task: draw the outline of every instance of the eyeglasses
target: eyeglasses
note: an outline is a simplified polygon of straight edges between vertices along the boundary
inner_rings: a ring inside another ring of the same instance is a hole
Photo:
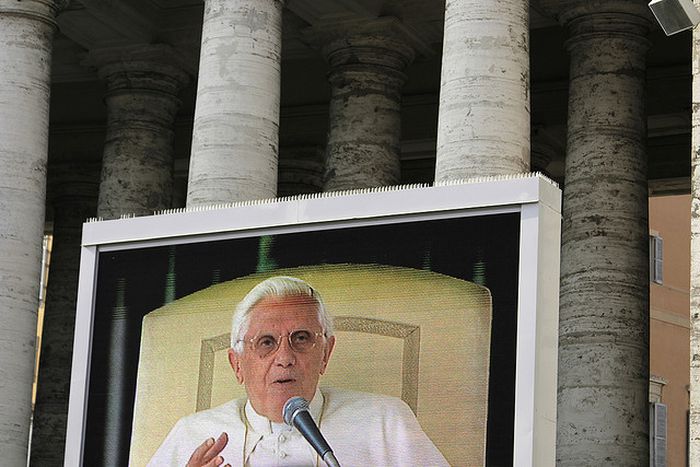
[[[303,353],[307,352],[315,347],[320,337],[325,335],[320,332],[313,332],[301,329],[293,331],[287,334],[275,336],[268,332],[260,332],[250,339],[241,341],[247,342],[255,353],[261,358],[265,357],[276,352],[281,344],[282,338],[287,337],[291,349],[296,352]]]

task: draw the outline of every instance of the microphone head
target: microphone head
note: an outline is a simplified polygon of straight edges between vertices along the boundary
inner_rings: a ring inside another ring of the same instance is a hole
[[[298,412],[308,410],[309,404],[305,399],[299,396],[296,396],[291,398],[284,404],[283,409],[283,418],[286,424],[293,426],[293,421],[295,417]]]

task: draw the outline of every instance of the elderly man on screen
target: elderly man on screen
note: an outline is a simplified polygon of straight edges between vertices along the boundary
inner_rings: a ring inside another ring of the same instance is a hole
[[[410,409],[400,400],[392,397],[334,389],[318,388],[319,377],[324,373],[335,344],[331,317],[327,313],[320,295],[304,281],[290,277],[273,277],[262,282],[252,289],[237,307],[233,317],[229,361],[239,383],[246,385],[247,400],[236,400],[180,419],[150,461],[149,466],[317,466],[325,463],[297,430],[285,424],[283,418],[283,407],[290,398],[299,396],[310,402],[308,410],[342,466],[438,466],[449,465],[422,430]]]

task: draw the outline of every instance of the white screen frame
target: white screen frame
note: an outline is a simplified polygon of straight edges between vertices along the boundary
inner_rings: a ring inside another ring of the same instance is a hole
[[[77,303],[65,457],[65,466],[82,466],[86,418],[99,252],[233,238],[243,236],[356,226],[512,212],[520,212],[520,228],[513,465],[518,467],[555,466],[559,264],[561,220],[561,191],[541,174],[480,181],[446,186],[394,188],[245,203],[235,206],[89,223],[84,224]]]

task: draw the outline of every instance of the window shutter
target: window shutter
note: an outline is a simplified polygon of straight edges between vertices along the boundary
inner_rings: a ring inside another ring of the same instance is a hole
[[[666,452],[667,442],[666,438],[667,430],[667,406],[662,403],[650,403],[651,415],[651,421],[650,446],[651,450],[650,455],[651,467],[667,467],[666,456]]]
[[[663,284],[663,238],[657,235],[649,235],[649,252],[650,280],[659,284]]]

